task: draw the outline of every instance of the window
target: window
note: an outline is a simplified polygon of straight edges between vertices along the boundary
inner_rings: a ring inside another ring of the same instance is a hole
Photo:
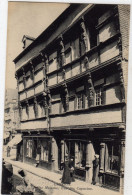
[[[85,167],[86,163],[86,144],[83,142],[75,142],[75,166],[81,168]]]
[[[49,160],[49,141],[48,140],[45,140],[41,141],[41,160],[46,161],[48,162]]]
[[[33,145],[32,140],[27,140],[26,151],[26,157],[30,157],[31,159],[32,155],[32,149]]]
[[[80,109],[85,108],[85,94],[81,93],[79,94],[77,94],[77,109]]]
[[[101,105],[103,104],[103,88],[98,88],[96,89],[95,90],[95,105],[98,105],[96,106]]]
[[[119,169],[119,145],[115,145],[114,143],[109,143],[107,144],[108,154],[108,161],[107,170],[105,171],[108,171],[112,173],[118,173]]]
[[[48,72],[53,72],[51,71],[57,70],[58,66],[58,60],[57,51],[55,51],[49,55],[49,63]]]
[[[76,94],[75,105],[75,109],[78,109],[76,110],[80,109],[84,109],[86,104],[85,99],[86,101],[86,97],[84,91],[81,91]]]
[[[26,87],[28,87],[32,85],[33,83],[33,72],[30,70],[26,72]]]
[[[70,63],[72,60],[72,55],[71,44],[70,46],[71,43],[70,42],[66,44],[65,47],[65,56],[66,64]]]
[[[29,119],[34,119],[35,117],[35,110],[34,112],[35,108],[34,110],[34,104],[30,104],[29,107]]]
[[[22,109],[22,120],[27,120],[28,118],[28,110],[27,106],[24,106]]]
[[[40,117],[44,117],[45,115],[45,109],[43,104],[44,104],[42,101],[38,103],[38,119]]]
[[[72,44],[72,60],[74,60],[78,58],[79,56],[80,58],[80,54],[79,43],[79,38],[77,37],[76,39],[72,41],[71,46]]]
[[[6,110],[5,108],[5,113],[9,113],[10,109],[11,108],[7,108]]]

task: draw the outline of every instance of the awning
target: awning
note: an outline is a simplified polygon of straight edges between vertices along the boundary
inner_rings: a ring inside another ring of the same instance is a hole
[[[21,142],[22,138],[22,135],[20,134],[19,134],[15,135],[15,137],[6,145],[11,147],[15,145],[16,145]]]
[[[9,136],[9,134],[5,133],[4,132],[3,139],[7,139]]]

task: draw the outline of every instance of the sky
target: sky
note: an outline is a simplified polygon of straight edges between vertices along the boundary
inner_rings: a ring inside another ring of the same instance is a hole
[[[15,65],[13,61],[18,54],[22,52],[23,48],[22,39],[23,35],[28,35],[35,38],[39,36],[66,8],[70,5],[67,3],[43,3],[23,2],[9,2],[8,5],[8,20],[7,25],[8,23],[7,30],[7,41],[6,62],[6,78],[5,87],[8,88],[16,88],[15,69]]]

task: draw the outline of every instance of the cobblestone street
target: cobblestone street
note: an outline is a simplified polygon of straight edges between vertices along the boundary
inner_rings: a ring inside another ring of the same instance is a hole
[[[62,187],[62,186],[57,185],[54,183],[37,176],[33,174],[28,172],[28,176],[30,179],[30,181],[35,188],[35,190],[34,195],[56,195],[58,194],[58,190],[59,190],[59,194],[65,195],[68,194],[73,195],[77,194],[67,189]],[[17,185],[21,185],[22,183],[22,181],[20,177],[18,176],[18,172],[19,168],[14,166],[13,167],[14,179],[14,183],[17,187]]]
[[[20,185],[24,185],[23,182],[22,178],[18,175],[18,172],[19,168],[15,167],[13,167],[13,188],[12,193],[16,192],[16,187]],[[46,195],[43,191],[36,187],[35,186],[35,190],[34,195]],[[33,177],[33,174],[30,174],[31,177]]]
[[[14,175],[18,176],[18,171],[19,169],[23,169],[26,170],[31,183],[36,189],[35,195],[45,194],[48,195],[68,195],[66,194],[73,195],[78,195],[76,194],[85,195],[97,195],[97,192],[102,195],[119,195],[120,193],[118,192],[109,190],[105,188],[102,188],[98,186],[94,186],[90,184],[87,184],[87,183],[76,179],[76,181],[71,183],[72,184],[68,185],[61,184],[61,175],[54,172],[51,172],[47,170],[39,168],[37,168],[31,165],[16,161],[12,160],[8,158],[5,158],[5,161],[10,163],[13,165],[13,169]]]

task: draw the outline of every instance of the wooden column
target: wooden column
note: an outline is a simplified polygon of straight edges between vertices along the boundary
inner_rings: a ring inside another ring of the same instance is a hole
[[[58,170],[58,149],[56,141],[53,137],[51,140],[51,153],[52,167],[53,170]]]
[[[88,43],[86,29],[84,21],[84,18],[81,18],[80,25],[80,45],[81,55],[82,55],[86,52],[88,51]]]
[[[27,150],[26,152],[26,141],[23,137],[23,162],[25,162],[25,158],[26,154]]]
[[[75,166],[78,166],[80,162],[79,161],[78,155],[79,156],[78,144],[79,143],[75,142]]]
[[[126,130],[125,129],[121,129],[121,139],[120,148],[121,146],[120,151],[120,193],[122,193],[123,195],[124,191],[124,174],[125,160],[125,138]]]
[[[100,146],[100,172],[104,172],[104,165],[105,161],[104,163],[105,153],[105,143],[101,143]]]
[[[88,141],[86,148],[86,166],[87,168],[91,168],[92,164],[92,145],[91,141]]]
[[[30,61],[31,68],[30,71],[30,77],[32,80],[34,85],[34,66],[32,61]]]
[[[65,159],[65,155],[66,157],[69,153],[67,145],[65,141],[64,142],[64,161]]]
[[[87,56],[85,56],[84,61],[85,67],[87,71],[89,68],[89,61]]]
[[[29,117],[29,103],[27,99],[26,102],[26,108],[27,116],[27,120]]]
[[[46,76],[47,71],[48,61],[46,60],[48,60],[46,55],[45,55],[41,53],[42,60],[43,66],[43,73],[44,79],[43,77],[44,89],[45,91],[47,87],[47,85],[46,81],[47,75]]]
[[[89,107],[95,106],[94,105],[94,88],[91,76],[91,73],[89,72],[87,77],[88,89],[88,101]]]
[[[59,42],[60,49],[59,47],[60,51],[60,65],[61,67],[65,65],[65,53],[63,52],[65,52],[63,40],[62,34],[60,37],[60,44]]]
[[[23,79],[24,89],[26,89],[26,77],[24,67],[22,68],[23,74]]]
[[[34,109],[36,119],[38,116],[38,107],[37,98],[38,97],[34,96]]]
[[[15,77],[17,81],[17,87],[19,93],[19,86],[18,75],[16,71],[15,76]]]
[[[22,120],[22,107],[20,101],[18,105],[19,109],[20,120]]]
[[[86,146],[86,181],[89,183],[93,182],[92,181],[92,142],[90,141],[89,140]]]
[[[123,103],[125,100],[125,90],[124,85],[123,72],[122,65],[121,61],[117,63],[118,69],[120,80],[120,88],[122,100]]]
[[[66,111],[70,110],[69,109],[69,98],[67,84],[65,83],[63,83],[62,86],[63,91],[62,94],[64,97],[64,101],[66,107],[65,110]]]
[[[43,73],[44,77],[43,80],[44,86],[44,90],[43,94],[44,100],[45,113],[47,120],[47,130],[49,134],[50,132],[50,119],[49,115],[51,108],[51,96],[48,84],[48,78],[47,74],[49,66],[48,59],[48,58],[47,54],[45,54],[41,53],[43,65]]]
[[[64,140],[61,140],[61,164],[64,163]]]
[[[120,175],[123,176],[124,176],[124,170],[125,156],[125,141],[122,140],[121,143],[121,160],[120,171]]]
[[[60,67],[62,67],[62,79],[65,80],[65,70],[64,66],[66,62],[65,57],[65,50],[63,40],[62,34],[59,39],[59,51],[60,63]]]

